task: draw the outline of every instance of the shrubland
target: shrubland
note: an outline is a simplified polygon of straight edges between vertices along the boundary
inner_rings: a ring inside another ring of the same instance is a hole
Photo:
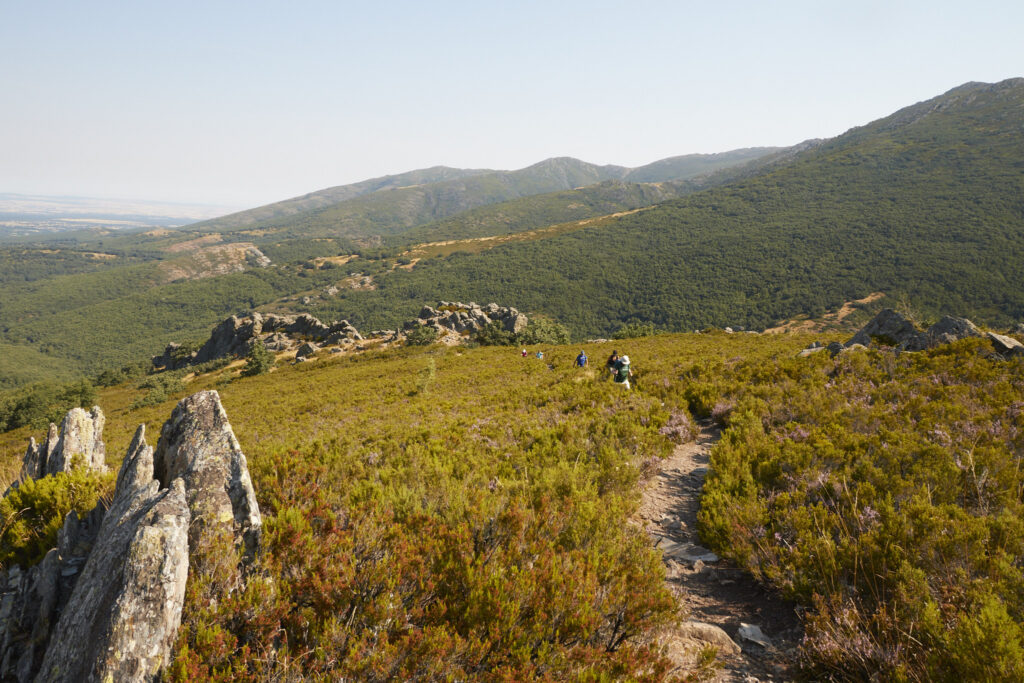
[[[719,421],[724,432],[713,452],[699,519],[703,541],[804,607],[806,635],[799,657],[802,671],[809,679],[1010,680],[1024,673],[1024,527],[1021,504],[1024,487],[1024,361],[999,359],[985,340],[967,340],[918,354],[876,350],[795,357],[813,336],[709,333],[665,334],[582,346],[598,370],[571,367],[580,346],[542,346],[543,361],[506,347],[408,347],[319,359],[244,378],[239,363],[168,386],[167,400],[150,406],[138,400],[147,390],[136,382],[98,390],[108,413],[107,440],[111,460],[122,453],[138,421],[160,424],[177,398],[203,388],[217,387],[248,460],[264,519],[264,548],[245,589],[213,602],[221,577],[216,567],[192,576],[171,678],[256,680],[269,678],[664,679],[669,666],[654,636],[680,616],[664,585],[658,553],[631,519],[645,472],[679,440],[692,436],[692,417]],[[634,392],[605,381],[598,367],[613,346],[633,358]],[[21,455],[7,444],[25,428],[2,436],[8,460]]]
[[[1002,361],[982,340],[967,340],[926,352],[896,354],[891,351],[850,352],[831,359],[824,353],[805,359],[788,359],[772,367],[746,360],[713,368],[694,367],[694,405],[703,412],[709,410],[728,426],[713,452],[699,520],[705,541],[809,609],[801,663],[810,678],[837,680],[1018,680],[1024,677],[1024,493],[1024,361]]]

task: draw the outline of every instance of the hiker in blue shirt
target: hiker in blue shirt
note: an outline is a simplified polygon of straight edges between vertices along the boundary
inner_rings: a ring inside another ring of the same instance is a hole
[[[583,368],[587,367],[588,363],[588,359],[584,351],[582,349],[574,362],[577,367]]]

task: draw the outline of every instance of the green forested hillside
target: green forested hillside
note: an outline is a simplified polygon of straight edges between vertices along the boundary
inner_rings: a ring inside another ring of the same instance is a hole
[[[1024,317],[1024,166],[1024,80],[989,86],[966,86],[831,141],[770,172],[665,203],[651,209],[545,239],[510,244],[479,254],[460,254],[385,278],[375,292],[355,293],[337,303],[368,317],[405,301],[424,297],[503,301],[527,310],[542,310],[570,324],[577,334],[608,332],[623,320],[646,320],[670,329],[689,329],[711,325],[765,326],[798,313],[813,314],[876,290],[910,299],[928,316],[949,311],[1001,325]]]

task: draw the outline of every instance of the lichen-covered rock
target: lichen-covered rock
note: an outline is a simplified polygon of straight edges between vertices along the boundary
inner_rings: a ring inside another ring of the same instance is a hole
[[[140,427],[122,464],[110,509],[106,512],[96,540],[70,598],[52,634],[36,681],[152,681],[167,663],[180,623],[188,569],[188,533],[190,517],[183,481],[177,478],[166,490],[153,477],[153,451],[144,440],[144,429]]]
[[[106,471],[105,458],[105,446],[102,440],[102,432],[105,422],[105,417],[98,406],[94,406],[89,414],[82,408],[74,408],[67,413],[61,424],[59,440],[47,461],[45,474],[70,471],[75,455],[82,456],[84,465],[101,472]]]
[[[261,522],[246,463],[215,392],[202,392],[180,402],[160,439],[160,480],[153,449],[146,444],[144,427],[139,428],[122,463],[109,509],[101,502],[82,520],[70,512],[58,534],[58,543],[40,563],[26,571],[14,566],[0,574],[0,681],[155,681],[168,662],[181,620],[187,576],[193,556],[205,559],[203,541],[210,536],[255,552]],[[93,432],[79,413],[65,421],[59,435],[53,426],[45,443],[31,450],[43,468],[49,461],[38,456],[92,446],[92,453],[101,452],[102,413],[95,409],[89,417]],[[200,524],[191,525],[192,510],[198,510]]]
[[[50,550],[41,562],[25,571],[14,565],[5,572],[0,572],[0,680],[14,680],[24,683],[34,680],[51,640],[51,634],[58,619],[70,599],[82,568],[97,536],[103,518],[104,509],[99,505],[81,521],[74,512],[69,513],[62,528],[58,533],[57,547]]]
[[[202,391],[180,401],[165,424],[154,457],[156,476],[165,487],[178,477],[183,479],[193,523],[189,532],[189,543],[192,548],[202,548],[206,532],[228,523],[232,525],[235,542],[240,545],[248,556],[252,556],[258,548],[262,522],[245,457],[229,423],[216,391]]]
[[[75,461],[75,456],[80,456],[80,462],[87,467],[102,472],[106,472],[105,455],[105,445],[102,439],[102,432],[105,422],[105,417],[98,406],[94,406],[89,413],[79,407],[70,410],[62,420],[60,430],[51,422],[45,442],[38,443],[31,437],[23,461],[22,469],[17,481],[24,481],[58,473],[69,471]]]

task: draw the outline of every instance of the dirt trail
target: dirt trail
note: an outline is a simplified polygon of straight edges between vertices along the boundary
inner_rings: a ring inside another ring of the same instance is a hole
[[[639,515],[654,543],[663,550],[669,585],[687,611],[689,622],[669,637],[670,650],[677,661],[684,665],[690,661],[683,652],[703,644],[717,644],[724,667],[716,681],[784,681],[790,679],[792,651],[803,633],[793,606],[762,587],[746,574],[699,544],[696,519],[702,485],[708,469],[710,449],[720,436],[719,430],[710,423],[703,424],[696,442],[678,446],[670,458],[662,461],[659,473],[650,480],[645,489]],[[763,645],[744,638],[739,633],[744,624],[759,627],[766,639]],[[721,628],[732,642],[726,639],[714,627]]]

